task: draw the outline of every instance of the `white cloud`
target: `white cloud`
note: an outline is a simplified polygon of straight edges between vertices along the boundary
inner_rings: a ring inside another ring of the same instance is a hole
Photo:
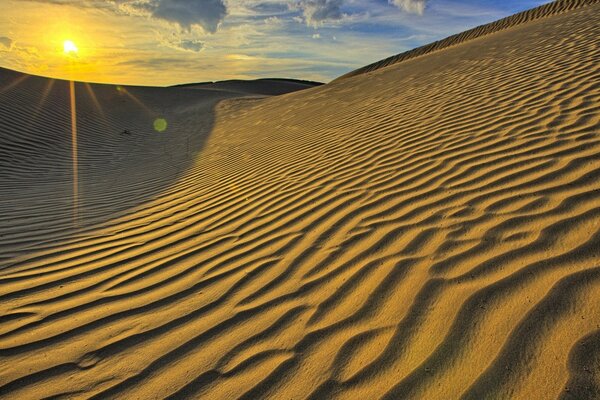
[[[328,20],[337,20],[342,19],[343,15],[341,8],[343,4],[343,0],[300,0],[295,6],[302,11],[306,24],[317,27],[321,23]]]
[[[267,18],[264,20],[265,25],[275,26],[279,26],[283,25],[283,21],[279,18],[276,16],[272,16]]]
[[[415,13],[413,14],[423,15],[426,5],[426,0],[388,0],[390,4],[394,4],[399,8],[409,13]]]

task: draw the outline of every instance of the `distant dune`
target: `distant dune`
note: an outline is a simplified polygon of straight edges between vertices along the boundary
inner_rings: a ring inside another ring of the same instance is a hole
[[[180,85],[174,87],[182,87],[192,89],[214,89],[235,92],[240,94],[269,95],[280,95],[323,85],[319,82],[289,79],[258,79],[256,80],[233,80],[214,82],[196,83]]]
[[[495,29],[412,57],[403,56],[332,83],[274,97],[242,87],[150,88],[76,84],[77,153],[74,157],[69,84],[0,69],[0,397],[4,399],[74,398],[161,399],[592,399],[600,398],[600,46],[600,2],[590,1],[559,2],[498,22]]]

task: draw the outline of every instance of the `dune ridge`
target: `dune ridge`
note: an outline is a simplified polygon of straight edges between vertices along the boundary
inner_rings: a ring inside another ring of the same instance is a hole
[[[93,119],[81,124],[82,186],[82,191],[80,225],[73,224],[68,151],[69,128],[61,97],[46,103],[42,118],[31,130],[23,127],[39,101],[34,95],[49,82],[27,77],[0,94],[3,121],[0,150],[16,162],[0,173],[0,398],[26,398],[387,399],[595,399],[600,391],[598,368],[600,324],[600,89],[600,3],[543,18],[350,79],[281,96],[262,98],[214,98],[216,92],[180,89],[130,89],[148,108],[167,114],[175,129],[160,134],[144,128],[154,115],[145,116],[133,100],[122,103],[116,90],[93,86],[110,126]],[[201,140],[190,154],[176,163],[156,144],[181,144],[189,137]],[[126,184],[104,187],[96,181],[105,174],[125,173],[129,168],[133,175]],[[134,116],[133,138],[114,141],[115,130]],[[107,167],[114,154],[122,154],[132,142],[137,150],[115,167]],[[94,106],[92,98],[80,95],[82,112]],[[49,178],[68,189],[37,186]],[[33,94],[23,101],[3,93]],[[36,165],[49,174],[40,177]]]
[[[323,85],[319,82],[291,79],[257,79],[255,80],[232,80],[213,82],[194,83],[178,85],[174,87],[193,89],[212,89],[230,91],[240,94],[257,95],[278,95],[290,93],[295,91],[307,89],[313,87]]]
[[[391,65],[453,46],[516,26],[582,7],[596,4],[600,0],[556,0],[550,3],[528,10],[513,15],[448,37],[444,39],[395,55],[360,68],[343,75],[336,79],[344,79],[370,72]]]

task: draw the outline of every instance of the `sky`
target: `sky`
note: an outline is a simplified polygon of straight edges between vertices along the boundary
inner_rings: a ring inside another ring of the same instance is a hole
[[[0,0],[0,67],[56,78],[104,83],[157,86],[232,79],[293,78],[327,82],[347,72],[387,57],[548,2],[542,0],[195,0]],[[77,51],[65,53],[64,44],[68,39],[75,44]]]

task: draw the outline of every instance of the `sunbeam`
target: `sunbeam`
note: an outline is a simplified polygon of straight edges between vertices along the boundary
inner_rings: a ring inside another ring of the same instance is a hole
[[[77,227],[78,223],[79,183],[78,178],[78,154],[77,131],[77,119],[75,86],[74,81],[69,81],[70,87],[70,97],[71,119],[72,156],[73,186],[73,217],[74,225]]]
[[[96,110],[104,121],[106,121],[105,113],[94,92],[93,89],[90,84],[86,82],[84,85],[96,109]]]
[[[127,96],[143,109],[149,116],[153,116],[154,112],[139,99],[133,94],[131,93],[125,88],[121,86],[117,86],[117,90],[118,92]]]
[[[35,110],[34,115],[38,115],[43,108],[46,101],[56,81],[53,79],[48,79],[48,81],[42,94],[39,101],[38,105]]]
[[[31,75],[22,75],[6,86],[0,90],[0,94],[3,93],[10,91],[10,90],[27,80],[30,76]]]
[[[32,114],[32,118],[28,118],[27,123],[25,127],[26,130],[30,129],[39,119],[41,111],[43,109],[47,99],[51,92],[55,82],[57,82],[53,79],[48,79],[48,80],[42,93],[39,101]]]

